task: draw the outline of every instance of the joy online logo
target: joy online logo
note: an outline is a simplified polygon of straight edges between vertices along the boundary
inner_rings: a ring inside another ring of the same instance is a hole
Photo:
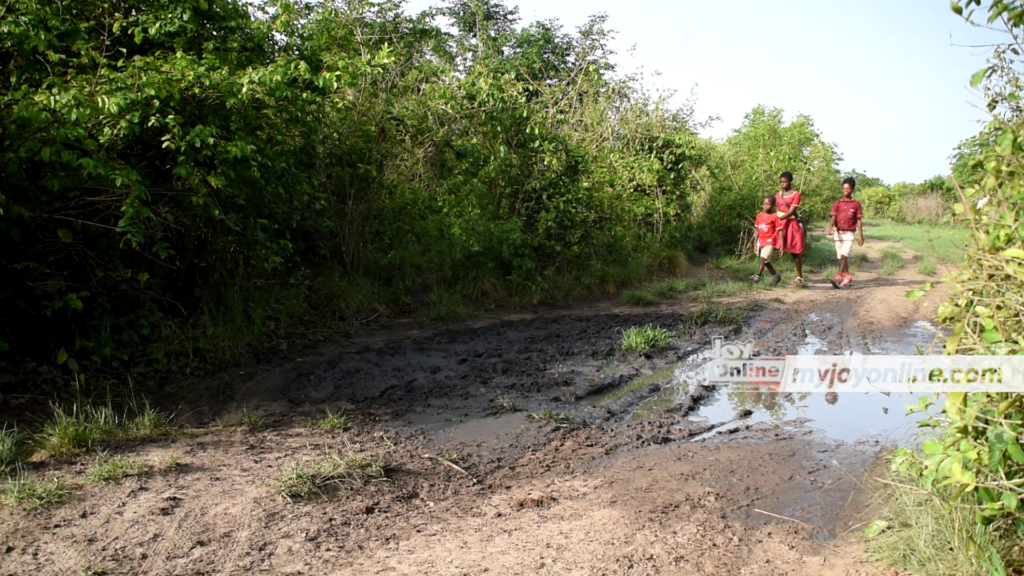
[[[765,385],[777,384],[782,380],[785,364],[785,359],[765,358],[751,359],[754,345],[753,340],[744,343],[726,342],[720,337],[714,337],[712,341],[712,346],[707,355],[711,360],[708,366],[708,382],[740,382]]]

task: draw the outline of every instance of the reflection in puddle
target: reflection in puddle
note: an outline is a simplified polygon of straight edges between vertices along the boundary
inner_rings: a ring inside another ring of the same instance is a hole
[[[730,424],[778,423],[803,424],[822,431],[834,439],[851,442],[867,437],[906,445],[918,440],[917,423],[924,416],[919,413],[907,415],[907,407],[918,402],[917,395],[906,393],[881,394],[876,392],[780,393],[759,387],[719,387],[689,418],[715,425]],[[664,368],[627,386],[628,391],[640,389],[655,383],[666,383],[660,391],[637,406],[627,419],[630,423],[650,419],[687,401],[693,386],[706,381],[706,365],[710,351],[704,351],[675,366]],[[936,337],[936,328],[928,322],[919,321],[894,338],[885,339],[869,347],[872,354],[914,354],[916,349],[927,350]],[[827,343],[809,332],[797,349],[798,354],[811,355],[827,349]],[[621,389],[611,393],[606,399],[624,394]],[[700,439],[715,434],[713,430],[694,439]]]
[[[906,415],[907,406],[918,403],[915,395],[894,393],[889,396],[878,393],[804,393],[778,394],[774,392],[753,391],[736,387],[731,389],[721,388],[709,402],[700,407],[695,417],[713,424],[733,421],[740,410],[752,410],[752,414],[742,422],[747,424],[769,422],[780,423],[797,419],[808,419],[810,427],[821,430],[834,439],[851,442],[866,437],[906,444],[916,441],[916,424],[923,416],[919,413]]]

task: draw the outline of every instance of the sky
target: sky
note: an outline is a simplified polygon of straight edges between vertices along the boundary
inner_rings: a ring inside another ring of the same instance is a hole
[[[624,71],[642,68],[651,87],[678,91],[680,102],[696,89],[698,117],[718,116],[722,119],[702,134],[721,140],[741,125],[744,115],[758,104],[785,109],[788,119],[800,112],[811,116],[825,140],[836,144],[842,157],[841,170],[855,169],[891,184],[902,181],[917,182],[949,172],[948,157],[959,142],[977,133],[985,116],[980,97],[968,87],[971,75],[984,66],[991,49],[955,46],[989,44],[1002,38],[995,32],[972,27],[951,12],[948,0],[727,0],[506,0],[518,7],[523,23],[554,18],[572,30],[597,12],[609,15],[608,27],[616,32],[617,63]],[[439,2],[435,0],[409,0],[405,10],[415,13]]]

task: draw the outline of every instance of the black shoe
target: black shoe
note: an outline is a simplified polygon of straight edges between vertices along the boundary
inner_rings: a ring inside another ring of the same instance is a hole
[[[782,278],[781,274],[775,274],[773,277],[772,286],[776,286],[780,283]]]
[[[841,287],[840,283],[835,280],[834,278],[830,278],[829,280],[832,285],[835,289],[841,289]]]

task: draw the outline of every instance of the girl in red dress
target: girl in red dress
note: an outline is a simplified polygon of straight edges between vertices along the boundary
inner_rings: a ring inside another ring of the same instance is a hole
[[[777,214],[780,221],[780,238],[778,248],[782,253],[791,253],[795,265],[797,277],[793,280],[793,284],[803,284],[802,271],[802,254],[805,248],[803,226],[796,218],[797,209],[800,203],[801,195],[799,191],[791,190],[792,175],[789,171],[781,173],[780,184],[781,190],[776,194]]]

